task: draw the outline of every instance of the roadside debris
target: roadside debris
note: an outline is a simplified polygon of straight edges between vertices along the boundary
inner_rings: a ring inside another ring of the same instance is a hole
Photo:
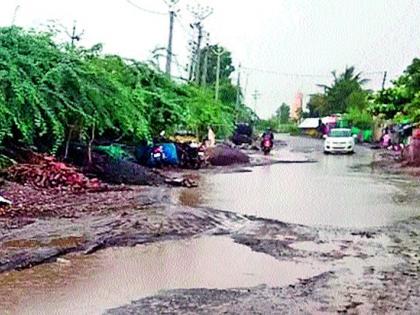
[[[165,183],[175,186],[185,187],[189,188],[196,187],[198,186],[197,182],[189,178],[167,178],[165,181]]]
[[[234,148],[230,148],[229,146],[224,145],[220,145],[213,148],[208,148],[208,161],[211,165],[216,166],[224,166],[236,164],[245,164],[250,162],[250,157],[238,149]]]
[[[0,206],[8,205],[12,205],[12,202],[10,200],[3,198],[5,197],[0,196]]]
[[[54,157],[38,154],[34,154],[34,160],[35,164],[17,164],[10,167],[5,171],[5,177],[9,180],[23,184],[29,184],[40,189],[53,189],[77,191],[93,191],[103,189],[101,182],[96,179],[90,179],[85,176],[76,169],[56,160]]]
[[[70,265],[71,264],[70,260],[63,258],[59,258],[61,257],[57,258],[56,262],[60,264],[66,265]]]

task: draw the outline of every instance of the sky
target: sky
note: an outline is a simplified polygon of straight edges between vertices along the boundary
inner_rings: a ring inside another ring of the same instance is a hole
[[[305,102],[309,99],[309,95],[320,91],[316,84],[330,84],[332,79],[331,70],[343,71],[345,67],[353,65],[370,80],[367,87],[375,90],[381,87],[384,71],[388,71],[387,84],[401,74],[414,57],[420,57],[420,0],[240,0],[179,0],[177,17],[174,30],[174,53],[176,57],[173,66],[175,75],[184,75],[183,70],[189,59],[188,42],[194,35],[189,25],[194,20],[188,9],[199,4],[213,8],[213,12],[204,22],[205,29],[209,32],[210,43],[222,45],[232,52],[234,64],[237,68],[241,64],[241,85],[245,92],[246,103],[262,117],[269,117],[284,102],[291,105],[297,92],[303,93]],[[88,47],[101,42],[104,46],[104,52],[142,60],[150,59],[154,48],[167,46],[169,18],[167,6],[163,0],[129,0],[138,6],[149,11],[140,10],[124,0],[1,0],[0,5],[0,25],[7,26],[13,23],[26,28],[44,28],[53,21],[70,31],[75,20],[78,29],[84,31],[79,45]],[[259,97],[255,103],[252,95],[257,89]],[[64,34],[56,40],[68,40]],[[236,81],[237,71],[231,77]]]

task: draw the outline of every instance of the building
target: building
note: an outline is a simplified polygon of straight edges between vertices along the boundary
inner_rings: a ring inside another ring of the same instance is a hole
[[[299,118],[299,114],[303,109],[303,93],[299,92],[298,92],[295,97],[295,99],[292,105],[292,107],[290,113],[290,118],[294,120],[298,120],[300,117]]]

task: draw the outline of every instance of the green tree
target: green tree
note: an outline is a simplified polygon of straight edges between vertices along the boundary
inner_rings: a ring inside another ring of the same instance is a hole
[[[367,106],[367,96],[368,92],[363,89],[363,85],[369,81],[361,78],[361,73],[355,73],[355,68],[353,67],[346,67],[345,71],[338,76],[335,70],[332,72],[333,78],[333,82],[331,86],[325,85],[318,85],[324,89],[325,101],[318,97],[316,105],[314,107],[321,115],[325,115],[337,113],[344,113],[354,107],[361,109]]]
[[[309,115],[312,117],[319,117],[327,114],[329,109],[328,103],[326,95],[319,93],[311,95],[309,101],[307,105],[309,111]]]
[[[369,108],[370,113],[376,116],[381,116],[387,119],[393,119],[397,121],[402,121],[408,119],[414,122],[420,122],[420,59],[416,58],[413,61],[399,78],[393,82],[393,86],[390,88],[382,90],[376,93]]]
[[[223,49],[224,51],[220,58],[220,81],[229,81],[231,74],[235,71],[235,67],[233,65],[232,55],[230,51],[220,46],[216,45],[209,45],[209,46],[202,48],[200,56],[201,56],[200,67],[201,65],[200,73],[203,74],[204,68],[206,64],[206,57],[207,59],[207,67],[206,74],[207,72],[206,81],[206,85],[214,85],[216,81],[217,65],[217,56],[214,52]],[[200,80],[201,83],[201,77]]]
[[[282,104],[276,111],[275,115],[278,121],[283,124],[288,123],[290,118],[290,106],[284,103],[283,102]]]
[[[134,143],[141,139],[149,139],[164,130],[169,134],[181,127],[195,130],[203,135],[210,124],[221,137],[227,135],[232,131],[236,116],[242,119],[252,119],[252,111],[242,103],[237,104],[238,87],[234,86],[228,78],[226,67],[221,85],[220,101],[215,101],[213,88],[175,82],[159,71],[142,62],[124,59],[115,55],[103,55],[100,44],[88,49],[55,44],[53,34],[30,31],[15,27],[0,28],[0,144],[11,142],[34,146],[40,150],[54,152],[67,147],[70,141],[77,139],[92,144],[94,139],[120,139],[125,142]]]

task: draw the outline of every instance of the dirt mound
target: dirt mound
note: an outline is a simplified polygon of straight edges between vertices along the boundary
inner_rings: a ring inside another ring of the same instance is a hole
[[[165,178],[156,172],[148,168],[131,161],[122,159],[115,159],[103,154],[94,153],[92,156],[92,165],[86,168],[87,172],[92,174],[109,183],[116,184],[143,185],[159,185],[165,183]]]
[[[404,151],[402,155],[403,159],[403,165],[406,166],[416,167],[420,167],[420,139],[412,139],[412,141],[411,145],[407,147]]]
[[[224,145],[220,145],[213,148],[209,148],[207,154],[208,152],[208,160],[211,165],[218,166],[224,166],[236,164],[245,164],[250,162],[250,157],[238,149],[232,148],[228,146]]]

